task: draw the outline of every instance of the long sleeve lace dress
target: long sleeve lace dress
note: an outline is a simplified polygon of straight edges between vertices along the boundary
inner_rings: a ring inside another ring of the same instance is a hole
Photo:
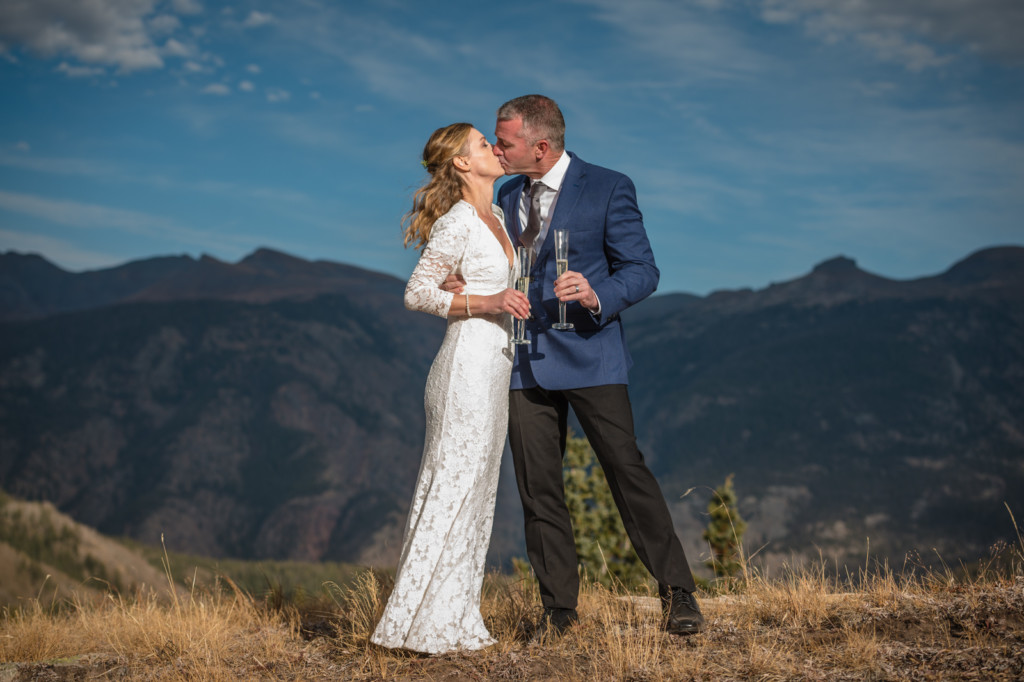
[[[407,524],[393,592],[371,639],[375,644],[433,654],[454,650],[477,650],[495,643],[481,618],[480,603],[486,553],[490,542],[500,462],[507,430],[508,390],[513,351],[510,344],[511,316],[504,314],[449,319],[442,344],[430,369],[425,388],[426,433],[424,450]],[[430,236],[405,291],[406,307],[446,317],[455,295],[438,288],[449,273],[459,273],[466,279],[466,293],[489,295],[511,286],[513,272],[503,247],[469,203],[461,201],[434,223]],[[501,209],[491,208],[501,222]]]

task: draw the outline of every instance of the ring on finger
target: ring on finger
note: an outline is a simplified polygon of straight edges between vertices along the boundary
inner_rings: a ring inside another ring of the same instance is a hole
[[[579,293],[580,292],[580,288],[579,285],[576,285],[575,288],[575,293]]]

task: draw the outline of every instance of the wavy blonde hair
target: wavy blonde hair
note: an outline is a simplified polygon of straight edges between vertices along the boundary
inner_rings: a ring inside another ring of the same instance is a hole
[[[420,249],[427,243],[433,223],[463,198],[463,185],[452,161],[457,156],[466,155],[469,133],[474,128],[470,123],[460,122],[437,129],[428,140],[423,151],[423,164],[431,176],[428,182],[414,193],[412,209],[402,218],[404,245],[415,244],[415,248]]]

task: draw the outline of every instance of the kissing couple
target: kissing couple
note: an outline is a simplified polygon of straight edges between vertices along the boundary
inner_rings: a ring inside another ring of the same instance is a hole
[[[432,654],[481,649],[495,643],[480,614],[481,590],[494,513],[500,461],[507,433],[523,508],[527,552],[538,582],[544,610],[533,637],[559,637],[576,622],[579,579],[573,532],[564,497],[562,463],[570,405],[601,464],[633,548],[659,585],[666,631],[676,634],[699,633],[705,622],[693,593],[696,586],[659,486],[637,447],[627,387],[630,359],[619,314],[655,291],[659,278],[632,181],[623,174],[588,163],[564,149],[565,120],[555,101],[538,94],[509,100],[498,109],[494,145],[469,123],[456,123],[436,130],[425,145],[422,162],[431,177],[415,194],[404,224],[404,242],[423,249],[405,292],[405,307],[447,318],[446,334],[428,375],[425,390],[426,429],[424,450],[392,593],[370,641],[378,645]],[[570,270],[557,275],[553,232],[568,229]],[[516,245],[527,248],[531,261],[528,294],[513,288],[519,265]],[[515,352],[511,342],[512,317],[525,321],[531,344]],[[572,331],[553,330],[562,302]],[[495,181],[504,175],[514,176],[499,188],[497,206],[493,202]]]

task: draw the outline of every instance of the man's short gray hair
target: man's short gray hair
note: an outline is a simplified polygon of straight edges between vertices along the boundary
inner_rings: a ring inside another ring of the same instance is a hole
[[[560,152],[564,149],[565,121],[556,101],[542,95],[533,94],[518,97],[507,102],[498,109],[497,118],[500,122],[521,118],[523,123],[522,134],[530,145],[542,139],[547,140],[553,151]]]

